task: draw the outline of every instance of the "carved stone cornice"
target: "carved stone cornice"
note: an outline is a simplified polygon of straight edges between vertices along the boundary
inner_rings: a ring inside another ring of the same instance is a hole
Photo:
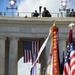
[[[36,27],[41,26],[47,27],[52,26],[53,22],[54,19],[56,21],[56,25],[60,27],[67,27],[68,26],[70,22],[74,22],[75,24],[75,18],[73,17],[68,17],[70,18],[66,17],[64,18],[62,17],[58,18],[60,17],[56,18],[50,17],[52,18],[48,17],[45,18],[41,17],[30,17],[26,18],[22,17],[8,17],[0,16],[0,25],[3,25],[8,26],[6,25],[10,26],[8,25],[13,26],[27,26],[25,27],[29,26],[28,27],[34,26],[35,27],[36,25]],[[39,26],[37,26],[37,25],[38,25]]]
[[[57,17],[59,18],[48,17],[42,18],[44,17],[27,17],[29,18],[21,17],[12,17],[0,16],[0,36],[11,37],[9,36],[14,37],[12,36],[17,37],[35,37],[33,38],[37,37],[40,38],[44,37],[48,37],[47,36],[49,32],[50,27],[53,25],[53,20],[57,21],[56,22],[56,25],[59,29],[59,37],[62,38],[60,37],[67,38],[68,34],[70,28],[68,28],[69,23],[71,23],[71,22],[75,23],[75,17],[64,17],[66,18],[59,17],[61,18]],[[73,29],[73,35],[74,34],[75,34],[75,30]],[[73,27],[74,29],[75,27]],[[75,37],[75,35],[73,36]]]

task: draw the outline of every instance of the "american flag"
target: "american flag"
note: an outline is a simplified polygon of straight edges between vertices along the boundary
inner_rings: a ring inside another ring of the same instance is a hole
[[[36,58],[40,47],[40,41],[24,41],[23,44],[24,56],[24,63],[31,62],[33,62],[33,54],[36,53]],[[39,61],[40,60],[36,61],[39,62]]]
[[[64,66],[63,75],[75,75],[75,47],[73,41],[72,33],[72,29],[70,29],[68,41],[68,43],[66,55],[65,62]]]

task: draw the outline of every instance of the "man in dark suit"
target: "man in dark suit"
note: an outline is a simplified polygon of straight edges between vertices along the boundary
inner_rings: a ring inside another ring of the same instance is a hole
[[[51,17],[51,16],[50,12],[45,8],[47,7],[44,7],[44,11],[42,13],[42,17]]]

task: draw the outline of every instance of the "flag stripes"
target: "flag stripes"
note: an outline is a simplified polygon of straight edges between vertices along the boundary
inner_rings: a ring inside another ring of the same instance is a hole
[[[40,46],[40,41],[38,40],[36,41],[24,41],[23,44],[24,56],[24,63],[30,62],[34,62],[32,56],[33,58],[33,54],[36,53],[36,57],[37,57]],[[39,63],[39,59],[37,62]]]
[[[38,40],[36,43],[36,57],[37,57],[39,49],[40,49],[38,44]],[[37,62],[38,64],[38,61]]]
[[[71,71],[71,75],[74,75],[75,73],[75,50],[73,50],[73,44],[71,44],[71,48],[70,59],[70,65]]]

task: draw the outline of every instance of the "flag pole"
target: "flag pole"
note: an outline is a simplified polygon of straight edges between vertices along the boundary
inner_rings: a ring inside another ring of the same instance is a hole
[[[56,26],[56,22],[57,21],[53,20],[53,26]],[[51,31],[52,27],[50,29],[50,33],[53,33]],[[52,57],[52,53],[48,54]]]
[[[57,21],[53,20],[53,26],[56,26],[56,22]],[[51,26],[50,32],[53,33],[51,31],[52,27]],[[50,53],[51,58],[52,57],[52,53]]]
[[[56,26],[56,22],[57,21],[53,20],[53,26]]]
[[[46,45],[51,34],[51,27],[48,35],[46,39],[42,45],[38,53],[38,55],[35,61],[31,67],[32,68],[36,63],[40,56]]]

